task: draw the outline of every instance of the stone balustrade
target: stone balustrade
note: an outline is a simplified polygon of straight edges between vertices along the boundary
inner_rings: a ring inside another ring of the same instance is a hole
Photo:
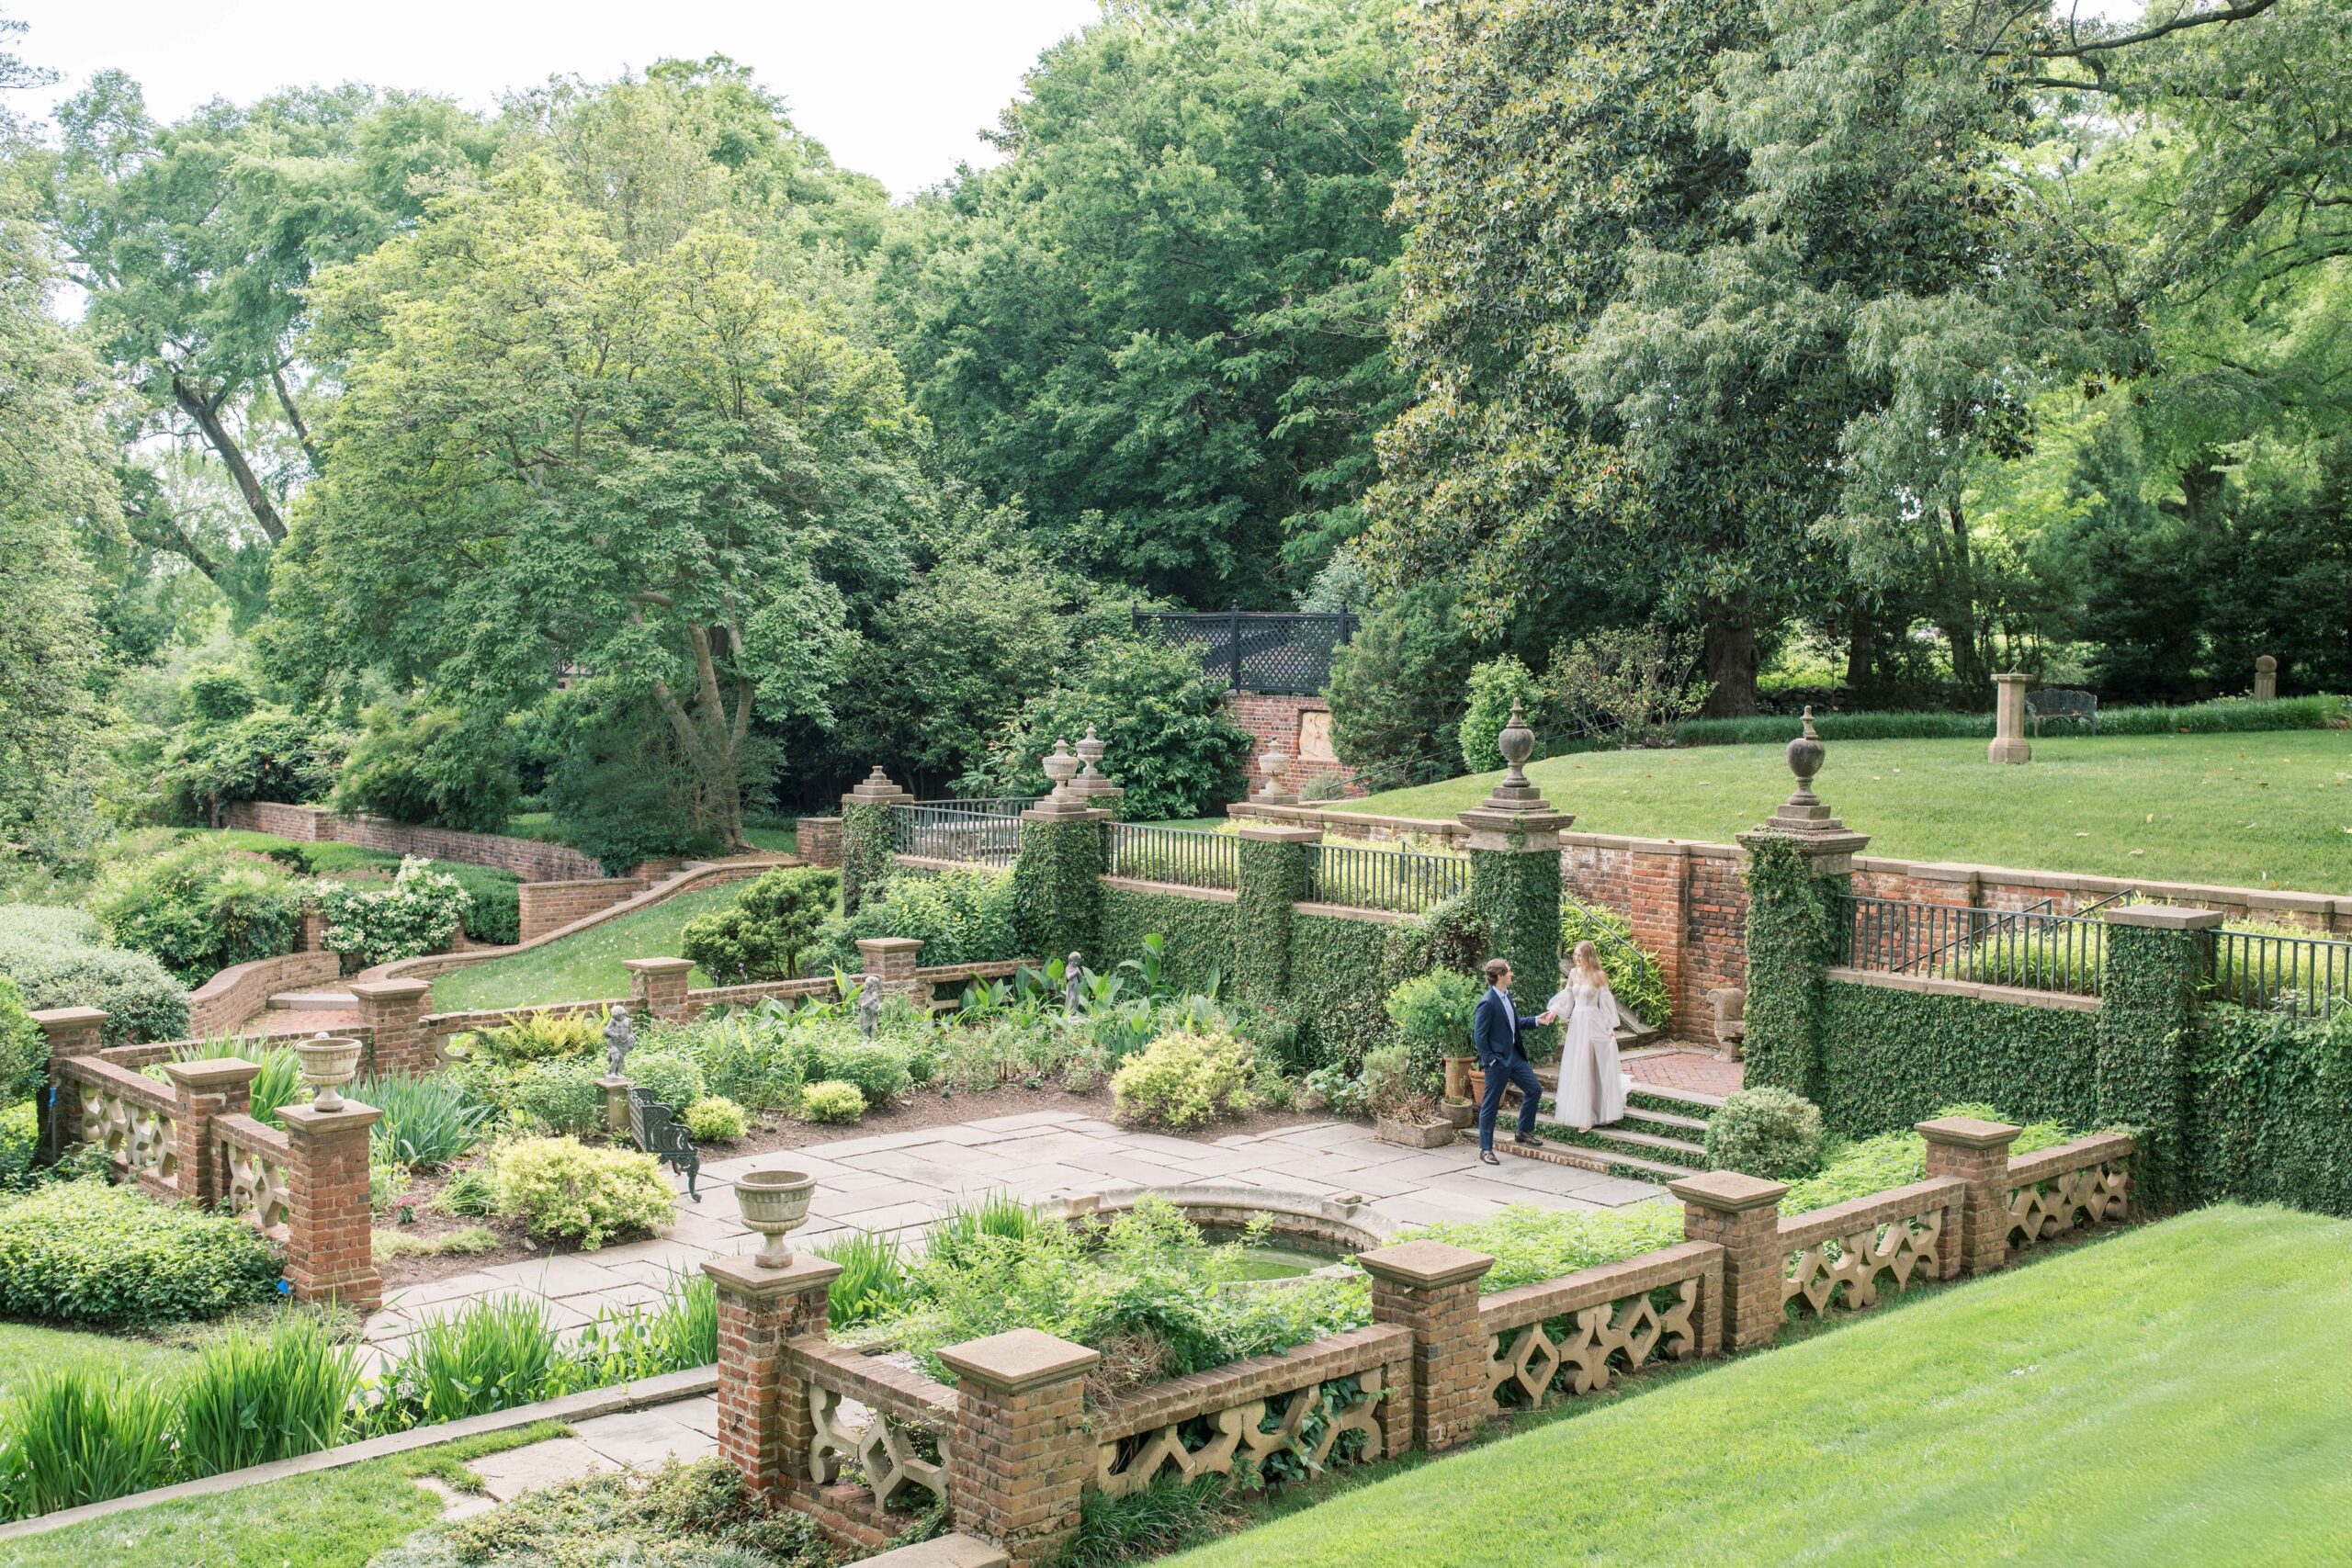
[[[2014,1249],[2029,1247],[2082,1225],[2122,1222],[2129,1217],[2131,1187],[2129,1163],[2133,1141],[2125,1134],[2101,1134],[2007,1160],[2003,1175],[2004,1239]]]
[[[1509,1408],[1542,1408],[1556,1377],[1564,1378],[1564,1393],[1579,1395],[1606,1391],[1615,1371],[1635,1371],[1660,1354],[1676,1360],[1699,1355],[1719,1342],[1723,1249],[1712,1242],[1689,1242],[1641,1257],[1487,1295],[1478,1303],[1478,1321],[1487,1339],[1486,1411],[1494,1416]]]

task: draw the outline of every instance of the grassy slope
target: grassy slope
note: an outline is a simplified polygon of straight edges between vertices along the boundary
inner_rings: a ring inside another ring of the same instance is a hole
[[[28,1381],[40,1372],[93,1371],[119,1375],[144,1373],[170,1376],[190,1359],[185,1351],[141,1341],[85,1332],[11,1323],[0,1325],[0,1398],[20,1391]]]
[[[2281,1211],[2222,1207],[2186,1215],[1996,1278],[1946,1291],[1789,1347],[1668,1383],[1645,1395],[1420,1467],[1175,1559],[1189,1568],[1464,1565],[1825,1563],[2292,1564],[2352,1561],[2352,1362],[2342,1354],[2342,1325],[2352,1309],[2352,1224]]]
[[[1872,835],[1871,852],[1899,857],[2325,892],[2352,891],[2352,738],[2333,730],[2243,735],[2043,739],[2025,766],[1991,765],[1982,740],[1834,742],[1816,787],[1849,827]],[[1533,763],[1528,771],[1556,807],[1575,812],[1579,831],[1723,841],[1765,818],[1792,785],[1780,747],[1746,746],[1572,755]],[[1340,808],[1423,818],[1448,817],[1476,803],[1498,775],[1487,774],[1375,795]]]
[[[688,892],[542,947],[469,966],[433,979],[433,1002],[437,1010],[523,1007],[566,1001],[627,997],[630,988],[624,960],[677,955],[683,928],[695,916],[731,905],[748,885],[739,882]],[[697,968],[690,983],[707,987],[710,980]]]
[[[442,1501],[414,1483],[419,1475],[450,1476],[463,1460],[565,1434],[566,1427],[544,1424],[358,1465],[158,1506],[0,1545],[0,1568],[359,1568],[374,1556],[438,1519]]]

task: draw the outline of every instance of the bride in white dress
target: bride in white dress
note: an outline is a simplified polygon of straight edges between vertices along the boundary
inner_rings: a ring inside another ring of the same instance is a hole
[[[1614,1032],[1624,1014],[1609,986],[1591,941],[1578,942],[1566,969],[1566,985],[1548,1003],[1549,1012],[1566,1021],[1556,1091],[1556,1112],[1559,1122],[1581,1132],[1622,1120],[1625,1112],[1627,1081],[1622,1073]]]

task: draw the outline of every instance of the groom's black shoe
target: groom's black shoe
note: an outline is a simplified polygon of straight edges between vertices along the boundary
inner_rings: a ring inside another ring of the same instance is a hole
[[[1515,1134],[1512,1140],[1514,1144],[1523,1146],[1535,1147],[1544,1146],[1544,1139],[1532,1134]]]
[[[1491,1149],[1480,1151],[1478,1157],[1481,1162],[1492,1166],[1499,1166],[1501,1162],[1498,1157]]]

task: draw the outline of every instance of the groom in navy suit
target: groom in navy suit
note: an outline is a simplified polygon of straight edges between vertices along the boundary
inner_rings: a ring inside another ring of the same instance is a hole
[[[1484,967],[1490,987],[1482,996],[1474,1013],[1473,1042],[1484,1077],[1484,1091],[1478,1117],[1480,1160],[1488,1165],[1501,1164],[1493,1148],[1497,1119],[1506,1088],[1517,1086],[1521,1095],[1516,1144],[1539,1147],[1543,1141],[1533,1134],[1543,1088],[1520,1043],[1523,1029],[1553,1021],[1550,1014],[1518,1015],[1509,994],[1513,974],[1506,959],[1493,958]]]

